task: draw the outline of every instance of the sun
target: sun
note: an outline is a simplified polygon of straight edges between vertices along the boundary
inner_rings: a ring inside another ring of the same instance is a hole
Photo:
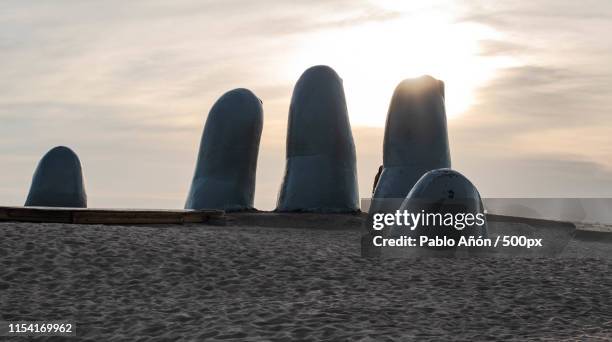
[[[410,8],[390,20],[366,22],[362,24],[317,32],[305,36],[289,67],[291,74],[298,75],[310,65],[325,64],[335,69],[343,79],[351,121],[357,125],[380,126],[384,125],[388,105],[395,86],[404,79],[428,74],[445,82],[447,115],[450,119],[460,116],[474,104],[476,90],[493,77],[498,69],[513,64],[509,58],[494,58],[480,55],[479,41],[499,38],[499,33],[483,25],[458,21],[450,14],[435,8]]]

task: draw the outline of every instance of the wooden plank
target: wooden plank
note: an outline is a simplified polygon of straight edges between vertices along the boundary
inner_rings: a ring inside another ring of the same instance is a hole
[[[0,207],[0,220],[11,221],[39,222],[62,223],[71,223],[72,219],[72,215],[71,212],[63,210],[55,210],[51,211],[33,207]]]
[[[97,209],[75,208],[27,207],[4,207],[0,206],[0,221],[41,222],[58,223],[119,225],[124,224],[172,224],[195,223],[204,223],[218,225],[225,225],[225,212],[220,210],[153,210],[131,209]]]
[[[248,211],[246,212],[231,212],[227,214],[227,225],[284,228],[301,228],[312,229],[335,230],[363,230],[367,217],[367,213],[282,213],[258,211]]]

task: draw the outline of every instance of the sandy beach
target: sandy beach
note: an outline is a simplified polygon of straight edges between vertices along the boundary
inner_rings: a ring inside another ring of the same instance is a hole
[[[76,319],[78,340],[89,341],[183,341],[196,340],[275,341],[298,340],[308,341],[465,340],[612,340],[612,285],[610,244],[597,242],[572,241],[564,257],[552,259],[424,259],[371,260],[359,257],[359,231],[352,229],[329,230],[273,227],[184,225],[150,226],[116,226],[13,223],[1,222],[0,258],[3,271],[0,282],[2,320],[33,320]],[[65,338],[47,337],[39,340],[58,341]]]

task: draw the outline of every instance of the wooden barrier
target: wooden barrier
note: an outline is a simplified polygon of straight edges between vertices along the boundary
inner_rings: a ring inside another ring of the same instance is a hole
[[[78,208],[32,207],[6,207],[0,206],[0,221],[38,222],[80,224],[104,224],[111,225],[134,224],[172,224],[195,223],[205,223],[215,225],[225,225],[225,212],[220,210],[159,210],[137,209],[100,209]]]

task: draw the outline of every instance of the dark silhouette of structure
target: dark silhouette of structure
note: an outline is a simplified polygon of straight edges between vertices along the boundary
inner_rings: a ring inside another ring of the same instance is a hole
[[[260,140],[263,124],[263,113],[262,102],[249,90],[240,88],[232,90],[224,94],[212,107],[207,118],[201,141],[195,172],[185,206],[186,209],[218,209],[230,211],[248,210],[253,209],[257,162]]]
[[[484,238],[488,237],[488,230],[484,213],[484,207],[479,193],[475,186],[464,176],[459,172],[449,169],[437,169],[425,173],[416,183],[398,210],[402,211],[406,210],[410,213],[434,214],[427,217],[427,226],[423,226],[411,231],[393,226],[391,235],[405,235],[419,237],[424,235],[430,238],[449,238],[458,242],[461,236],[472,236],[476,238],[480,237]],[[447,221],[449,214],[453,216],[452,221]]]
[[[78,157],[70,148],[63,146],[55,147],[45,154],[38,164],[33,176],[32,183],[24,206],[66,207],[83,208],[87,208],[87,199],[80,161]]]
[[[380,178],[381,173],[382,173],[383,168],[382,164],[378,169],[374,179],[372,191],[372,193],[373,195],[375,191]]]
[[[419,78],[404,80],[395,89],[388,111],[384,138],[383,155],[383,170],[377,183],[373,198],[405,198],[415,184],[423,174],[431,170],[451,167],[451,161],[448,141],[444,94],[444,83],[429,76],[423,76]]]
[[[295,86],[290,104],[287,138],[286,169],[277,204],[277,211],[286,212],[297,211],[320,212],[351,212],[359,210],[359,200],[356,165],[356,153],[349,120],[342,81],[333,69],[327,66],[314,66],[304,72]]]

